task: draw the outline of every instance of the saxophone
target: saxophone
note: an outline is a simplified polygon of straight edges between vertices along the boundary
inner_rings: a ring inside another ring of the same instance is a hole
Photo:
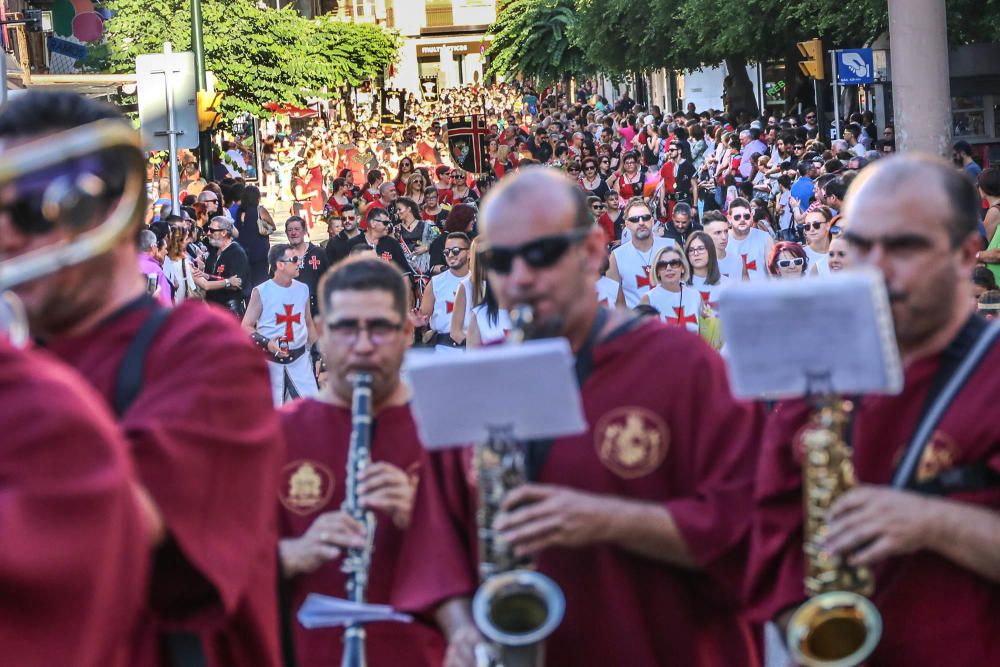
[[[367,542],[364,547],[349,549],[342,565],[342,571],[348,575],[347,588],[347,598],[354,603],[364,603],[374,544],[376,521],[374,513],[361,507],[357,491],[359,473],[371,463],[371,392],[372,374],[362,371],[355,374],[353,380],[352,409],[352,429],[350,439],[345,486],[345,497],[342,510],[365,527]],[[361,622],[353,622],[345,629],[342,667],[366,667],[365,628]]]
[[[797,444],[802,450],[804,515],[805,589],[810,598],[795,611],[788,624],[786,638],[791,655],[797,663],[809,667],[849,667],[860,664],[870,656],[880,639],[882,628],[881,615],[868,597],[874,591],[874,578],[869,568],[848,565],[841,556],[831,554],[823,549],[823,542],[828,532],[827,513],[837,499],[855,485],[852,450],[845,439],[852,409],[852,403],[830,395],[819,400]]]
[[[565,597],[553,579],[532,570],[528,561],[515,557],[509,544],[503,541],[492,527],[504,497],[512,489],[526,482],[525,455],[523,444],[515,439],[510,428],[491,429],[490,437],[475,448],[479,501],[477,511],[480,585],[473,598],[472,611],[475,624],[490,644],[477,647],[477,661],[480,667],[541,667],[544,663],[544,640],[561,622],[565,608]],[[519,306],[510,312],[513,330],[508,344],[518,344],[524,339],[526,327],[531,324],[531,309],[526,306]]]

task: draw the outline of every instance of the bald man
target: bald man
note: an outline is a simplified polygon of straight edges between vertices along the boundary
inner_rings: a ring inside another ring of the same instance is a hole
[[[756,665],[757,658],[749,626],[740,619],[735,595],[750,523],[748,513],[759,412],[731,397],[722,360],[693,333],[597,307],[593,285],[606,254],[606,245],[578,187],[559,172],[539,167],[526,169],[499,184],[483,201],[481,230],[490,283],[503,308],[526,304],[534,310],[533,337],[566,336],[575,352],[587,424],[585,434],[556,439],[547,451],[532,445],[528,453],[530,483],[508,492],[495,527],[520,555],[533,557],[539,571],[553,578],[566,594],[566,618],[545,644],[548,667],[587,665]],[[450,640],[448,666],[473,665],[473,645],[481,640],[469,616],[469,599],[476,587],[475,477],[469,450],[436,454],[424,465],[403,560],[412,564],[397,582],[398,606],[420,612],[433,612]],[[671,368],[672,382],[658,380],[654,370]]]
[[[898,469],[935,386],[942,387],[949,367],[955,369],[987,326],[975,314],[969,279],[980,243],[977,232],[979,199],[965,176],[941,160],[901,155],[869,167],[852,185],[846,200],[848,266],[880,270],[888,286],[897,343],[905,368],[903,392],[897,396],[865,397],[855,404],[852,437],[858,485],[832,506],[826,543],[831,553],[872,568],[876,584],[872,599],[882,616],[883,635],[869,663],[883,666],[1000,664],[1000,636],[997,612],[1000,601],[1000,422],[992,417],[1000,390],[1000,349],[993,345],[927,438],[915,446],[913,474]],[[807,419],[808,408],[801,402],[780,403],[769,418],[758,473],[749,590],[757,619],[784,621],[804,598],[800,455],[793,450],[794,437]],[[889,485],[895,477],[904,482],[902,491]]]

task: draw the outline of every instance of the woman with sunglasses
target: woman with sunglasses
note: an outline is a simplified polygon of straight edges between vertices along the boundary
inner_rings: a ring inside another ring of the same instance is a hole
[[[810,271],[812,275],[821,275],[829,273],[829,255],[831,239],[831,222],[833,218],[833,211],[827,206],[818,206],[804,214],[803,231],[805,240],[804,251],[811,267]]]
[[[802,246],[793,242],[782,241],[772,246],[768,259],[767,266],[772,277],[780,279],[799,278],[804,276],[808,267],[808,259]]]
[[[613,182],[613,187],[623,199],[629,200],[635,197],[642,197],[644,188],[646,169],[643,164],[640,168],[638,152],[628,151],[622,156],[622,170]]]
[[[418,206],[422,206],[426,184],[425,180],[421,172],[417,171],[409,177],[406,186],[406,192],[404,196],[414,201]]]
[[[682,326],[694,333],[699,332],[699,318],[702,306],[701,297],[697,290],[684,287],[690,273],[690,268],[684,254],[675,247],[662,248],[656,255],[650,273],[650,281],[655,283],[655,287],[641,297],[640,304],[652,305],[660,314],[662,320],[669,325]]]
[[[405,157],[400,160],[397,174],[393,181],[399,196],[406,196],[408,180],[414,173],[414,163],[409,157]]]
[[[606,183],[610,181],[613,176],[610,154],[603,147],[599,150],[598,165],[598,170],[601,177]]]
[[[610,189],[599,170],[599,164],[597,158],[593,157],[587,157],[582,160],[582,174],[580,178],[580,184],[586,194],[597,197],[603,202],[604,199]]]

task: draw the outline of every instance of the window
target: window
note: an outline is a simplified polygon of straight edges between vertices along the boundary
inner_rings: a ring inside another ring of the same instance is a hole
[[[983,96],[958,96],[952,98],[952,108],[953,132],[955,137],[973,137],[985,135],[985,109]]]
[[[425,0],[427,27],[442,27],[454,25],[453,5],[452,0]]]
[[[376,0],[353,0],[354,10],[354,16],[357,18],[366,18],[375,19],[375,10]]]

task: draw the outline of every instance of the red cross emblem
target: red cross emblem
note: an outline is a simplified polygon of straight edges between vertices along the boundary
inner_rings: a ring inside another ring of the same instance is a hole
[[[651,288],[652,286],[649,274],[649,266],[643,266],[644,271],[642,275],[636,275],[636,281],[637,287],[641,288],[642,287]]]
[[[449,301],[446,301],[446,311],[449,315],[453,312],[454,308],[454,303]]]
[[[216,268],[216,275],[221,276],[222,276],[223,273],[225,269],[225,265],[223,264],[219,264]]]
[[[692,324],[697,324],[697,319],[694,314],[686,316],[683,306],[679,307],[672,307],[676,317],[667,317],[665,322],[672,324],[683,326],[689,323]]]
[[[383,261],[390,262],[392,261],[392,254],[389,252],[382,252],[381,254],[381,258]]]
[[[718,309],[718,302],[712,302],[709,300],[711,296],[711,292],[699,291],[703,305],[704,304],[707,305],[714,311]]]
[[[743,264],[743,268],[748,271],[757,271],[757,265],[756,260],[751,261],[747,263],[748,254],[741,254]]]
[[[292,314],[293,306],[289,304],[284,304],[285,311],[284,315],[276,315],[276,324],[285,324],[285,338],[290,341],[294,339],[292,324],[301,324],[301,313]]]
[[[308,260],[308,264],[312,267],[313,271],[317,271],[320,265],[320,259],[314,255]]]

